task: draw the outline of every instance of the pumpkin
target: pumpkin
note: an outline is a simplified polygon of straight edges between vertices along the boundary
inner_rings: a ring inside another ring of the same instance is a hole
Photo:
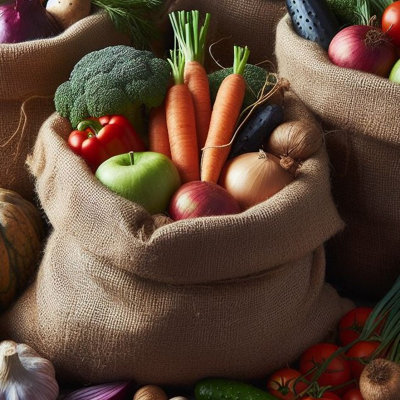
[[[39,211],[34,205],[15,192],[10,190],[0,188],[0,311],[5,309],[14,300],[17,295],[27,284],[32,277],[35,271],[41,247],[41,240],[44,235],[44,225]]]

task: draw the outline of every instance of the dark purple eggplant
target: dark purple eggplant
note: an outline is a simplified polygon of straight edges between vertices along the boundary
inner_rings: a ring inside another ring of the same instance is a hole
[[[273,104],[274,105],[265,104],[257,107],[246,122],[243,125],[236,136],[229,154],[229,158],[232,158],[244,153],[251,152],[257,152],[262,146],[271,133],[283,120],[283,110],[281,106]]]
[[[286,0],[286,5],[293,24],[294,30],[303,38],[316,42],[326,50],[327,50],[332,39],[339,30],[340,25],[335,16],[330,9],[325,0]]]

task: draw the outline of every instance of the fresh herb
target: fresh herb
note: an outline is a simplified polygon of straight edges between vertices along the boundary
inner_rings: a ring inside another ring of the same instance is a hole
[[[151,40],[159,38],[160,35],[154,21],[154,17],[160,9],[164,2],[161,0],[92,0],[92,4],[106,11],[117,29],[129,35],[135,47],[142,49],[148,49]]]

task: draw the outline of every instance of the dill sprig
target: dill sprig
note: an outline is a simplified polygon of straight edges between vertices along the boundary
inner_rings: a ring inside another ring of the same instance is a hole
[[[154,21],[154,17],[157,13],[163,4],[163,0],[92,0],[92,4],[100,8],[105,10],[108,14],[116,29],[129,35],[135,47],[143,49],[149,48],[151,40],[159,38],[160,34]]]

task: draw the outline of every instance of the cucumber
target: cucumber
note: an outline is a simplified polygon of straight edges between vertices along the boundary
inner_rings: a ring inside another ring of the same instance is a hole
[[[279,400],[274,396],[254,386],[240,382],[231,380],[216,378],[208,378],[197,383],[195,387],[195,396],[196,400]]]
[[[283,120],[283,108],[278,105],[263,104],[257,107],[246,122],[241,128],[236,136],[229,154],[229,158],[232,158],[244,153],[251,152],[258,152],[262,145],[268,138],[271,133]]]
[[[327,0],[286,0],[286,5],[293,24],[294,30],[303,38],[316,42],[326,50],[327,50],[332,39],[339,30],[339,24],[335,16],[331,11],[326,1]]]

